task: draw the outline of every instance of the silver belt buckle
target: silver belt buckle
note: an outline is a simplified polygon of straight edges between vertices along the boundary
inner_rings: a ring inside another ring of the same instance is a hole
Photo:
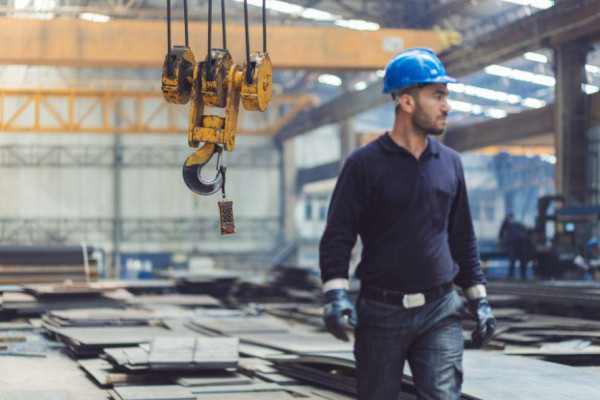
[[[422,293],[416,293],[414,294],[407,294],[403,296],[403,298],[402,303],[404,307],[408,309],[422,306],[426,303],[424,294]]]

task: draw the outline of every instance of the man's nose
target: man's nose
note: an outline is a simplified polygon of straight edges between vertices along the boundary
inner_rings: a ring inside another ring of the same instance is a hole
[[[448,101],[447,100],[443,103],[442,107],[442,111],[446,113],[449,113],[451,109],[451,107]]]

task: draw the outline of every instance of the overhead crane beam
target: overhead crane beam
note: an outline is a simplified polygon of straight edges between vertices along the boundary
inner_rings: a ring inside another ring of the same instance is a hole
[[[555,105],[551,104],[542,108],[510,115],[502,119],[494,120],[449,130],[444,139],[445,144],[460,152],[475,150],[490,146],[508,144],[515,142],[553,134],[555,130]],[[600,123],[600,93],[588,96],[590,115],[590,127]]]
[[[84,67],[161,68],[167,49],[166,21],[127,20],[112,20],[107,23],[96,23],[74,19],[58,19],[49,21],[0,18],[3,33],[0,37],[0,64],[43,65]],[[268,27],[268,51],[275,69],[308,70],[372,70],[381,68],[393,54],[403,47],[424,46],[440,51],[460,42],[460,36],[454,31],[431,31],[384,29],[368,32],[339,28],[273,25]],[[244,25],[227,24],[228,47],[235,60],[241,64],[245,58]],[[206,47],[207,23],[189,23],[190,46],[198,58],[203,58],[207,51]],[[262,26],[255,25],[250,28],[250,39],[251,49],[262,49]],[[173,23],[173,44],[183,44],[183,23]],[[212,26],[216,33],[221,30],[219,26]],[[221,44],[215,40],[212,47],[217,47]]]
[[[314,167],[298,169],[296,179],[296,192],[300,193],[304,185],[313,182],[329,179],[335,178],[338,176],[340,169],[340,165],[339,161],[336,161],[325,164],[319,165]]]
[[[472,125],[448,130],[444,137],[444,143],[459,152],[473,151],[491,146],[504,145],[513,145],[518,143],[531,142],[538,144],[534,139],[541,139],[545,142],[549,138],[553,142],[555,123],[554,115],[555,109],[554,103],[541,108],[510,115],[502,119],[488,121]],[[298,170],[296,181],[296,190],[300,191],[303,186],[308,183],[337,177],[339,170],[339,162],[325,164],[310,168]],[[600,124],[600,93],[588,96],[590,113],[589,118],[589,126],[595,126]]]
[[[19,132],[62,133],[69,132],[92,133],[154,133],[169,134],[187,132],[188,126],[189,107],[166,103],[160,90],[60,89],[0,89],[0,132]],[[243,128],[244,114],[242,111],[238,134],[257,135],[270,135],[275,133],[298,113],[316,103],[316,97],[306,94],[273,94],[274,105],[290,104],[284,114],[269,119],[265,113],[265,122],[260,128],[254,129]],[[279,107],[272,107],[273,112],[279,111]]]
[[[444,144],[460,152],[471,151],[489,146],[507,144],[515,141],[539,136],[552,134],[554,127],[554,103],[539,109],[532,110],[510,115],[502,119],[488,121],[464,127],[449,130],[444,137]]]
[[[485,66],[506,61],[525,53],[539,48],[585,37],[595,41],[600,35],[600,0],[572,0],[557,2],[554,7],[537,12],[531,16],[507,25],[483,38],[478,42],[470,46],[449,51],[440,55],[441,59],[450,75],[460,77],[482,70]],[[389,103],[389,97],[382,94],[384,84],[380,81],[361,91],[347,93],[327,103],[299,115],[281,130],[276,136],[276,140],[283,141],[328,124],[335,123],[360,113]],[[379,67],[386,64],[387,60]]]
[[[470,73],[481,70],[491,64],[504,62],[530,51],[536,50],[542,47],[553,47],[571,41],[583,38],[594,40],[600,39],[600,0],[571,0],[567,1],[559,1],[551,8],[537,12],[529,17],[523,18],[507,25],[487,35],[472,46],[454,50],[446,54],[442,54],[442,60],[445,66],[450,73],[457,76],[464,76]]]

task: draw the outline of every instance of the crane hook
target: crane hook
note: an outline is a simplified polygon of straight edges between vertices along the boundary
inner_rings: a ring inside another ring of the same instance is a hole
[[[201,195],[210,195],[220,190],[224,183],[224,173],[226,168],[225,164],[221,165],[220,158],[223,148],[213,143],[205,143],[203,147],[191,154],[186,160],[183,167],[183,179],[188,188],[195,193]],[[217,174],[213,180],[208,181],[202,178],[201,174],[201,170],[209,161],[215,153],[218,153],[217,166]]]

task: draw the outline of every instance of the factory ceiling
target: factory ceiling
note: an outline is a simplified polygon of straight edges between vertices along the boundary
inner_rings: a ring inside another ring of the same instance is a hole
[[[461,45],[445,51],[446,61],[459,70],[462,84],[451,88],[454,111],[451,122],[454,126],[467,125],[492,119],[499,119],[518,112],[543,108],[554,101],[554,81],[552,67],[552,51],[542,48],[533,51],[516,49],[512,57],[487,65],[484,57],[479,55],[477,69],[465,68],[472,60],[474,46],[487,36],[521,20],[526,21],[537,13],[551,11],[553,7],[593,8],[598,6],[599,1],[589,0],[323,0],[267,0],[269,24],[275,32],[276,26],[336,28],[347,31],[348,35],[362,31],[380,32],[386,29],[451,30],[460,33]],[[360,100],[369,103],[379,89],[382,71],[361,67],[357,64],[357,72],[344,68],[302,68],[298,66],[282,68],[275,73],[275,81],[281,91],[289,93],[308,92],[318,95],[322,104],[337,99],[326,111],[335,118],[340,118],[347,114],[353,93]],[[1,0],[0,15],[12,18],[58,19],[73,18],[97,21],[128,19],[165,21],[165,0]],[[587,68],[589,85],[584,89],[589,93],[595,93],[600,87],[600,53],[595,46],[589,54]],[[209,0],[188,0],[189,19],[192,23],[207,22]],[[243,0],[225,0],[227,24],[241,24],[243,20]],[[261,17],[261,0],[248,0],[251,25],[259,25]],[[171,0],[174,20],[182,19],[183,0]],[[213,5],[214,19],[220,20],[221,2],[215,0]],[[381,100],[376,100],[370,105],[377,106],[384,104]],[[290,40],[290,48],[294,49],[294,40]],[[365,111],[363,106],[354,111]]]

